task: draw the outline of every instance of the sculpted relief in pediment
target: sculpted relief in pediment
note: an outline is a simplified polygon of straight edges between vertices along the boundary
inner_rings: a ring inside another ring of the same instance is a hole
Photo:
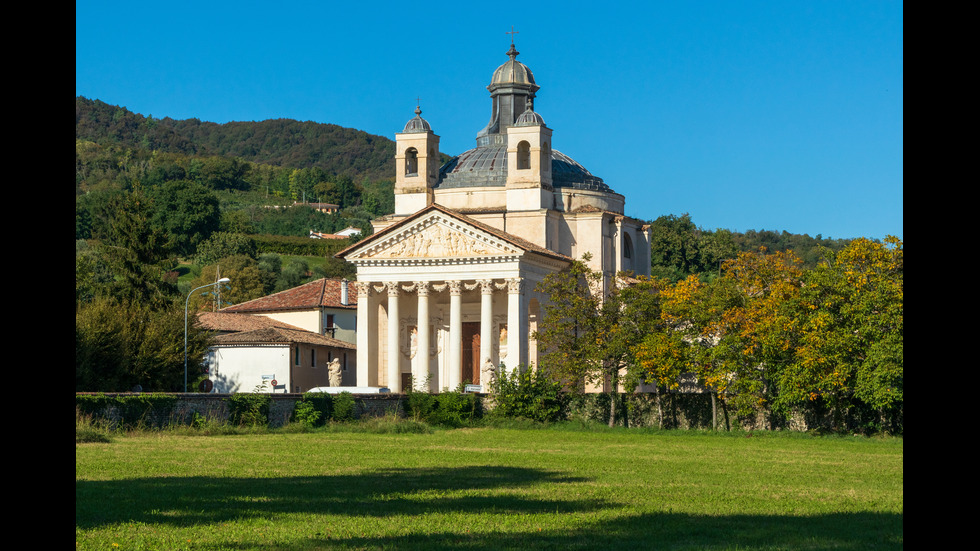
[[[365,251],[358,256],[362,258],[449,258],[512,254],[516,251],[479,233],[466,231],[439,223],[430,224],[410,229]]]

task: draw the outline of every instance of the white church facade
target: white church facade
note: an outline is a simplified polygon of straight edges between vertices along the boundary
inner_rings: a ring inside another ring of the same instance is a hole
[[[477,145],[438,167],[439,139],[417,109],[415,115],[396,136],[395,214],[373,221],[374,234],[336,255],[354,264],[357,272],[357,386],[386,386],[393,392],[454,389],[462,383],[482,385],[486,392],[492,370],[502,363],[508,370],[537,364],[538,349],[533,337],[549,299],[537,291],[537,283],[588,253],[590,268],[602,273],[607,286],[617,272],[626,270],[642,276],[650,273],[650,229],[643,222],[624,215],[625,198],[568,156],[552,148],[552,132],[532,104],[539,88],[529,68],[516,59],[519,54],[511,43],[507,61],[495,70],[488,88],[492,104],[490,122],[477,135]]]

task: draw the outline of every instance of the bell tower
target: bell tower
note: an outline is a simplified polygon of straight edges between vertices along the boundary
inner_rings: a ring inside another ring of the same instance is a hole
[[[507,210],[513,212],[552,208],[552,171],[551,152],[552,130],[546,126],[542,117],[533,110],[533,102],[528,98],[525,111],[517,117],[513,125],[506,128],[507,146],[507,175],[506,180]]]
[[[415,112],[416,116],[407,123],[402,133],[396,133],[396,176],[394,189],[395,199],[395,215],[407,215],[412,214],[434,203],[433,188],[438,181],[439,173],[439,136],[432,131],[428,122],[421,117],[421,109],[417,106]]]

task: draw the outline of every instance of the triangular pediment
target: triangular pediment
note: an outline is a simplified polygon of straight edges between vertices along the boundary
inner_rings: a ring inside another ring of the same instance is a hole
[[[483,258],[521,255],[524,250],[493,234],[441,210],[432,210],[389,231],[370,239],[346,253],[345,258],[352,262],[379,259],[410,259],[415,260],[436,259]]]

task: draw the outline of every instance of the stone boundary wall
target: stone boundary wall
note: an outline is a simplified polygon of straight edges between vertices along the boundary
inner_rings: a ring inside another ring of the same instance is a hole
[[[659,404],[655,393],[621,394],[620,406],[617,410],[617,424],[633,427],[661,427],[667,429],[711,429],[713,424],[711,397],[708,393],[665,393],[660,396]],[[234,394],[171,393],[76,393],[76,396],[103,397],[107,399],[105,409],[97,413],[98,417],[118,422],[127,415],[112,399],[118,397],[156,397],[167,403],[157,411],[152,409],[141,410],[141,421],[150,426],[165,426],[169,424],[189,424],[196,415],[213,422],[227,422],[230,414],[228,399]],[[773,424],[763,412],[747,418],[737,418],[718,401],[715,412],[718,429],[765,430],[771,428],[805,431],[817,428],[829,428],[834,423],[828,412],[798,412]],[[403,394],[354,394],[356,408],[355,415],[359,418],[384,416],[390,414],[404,416],[407,396]],[[587,394],[573,398],[569,404],[568,419],[607,423],[609,414],[609,394]],[[269,394],[269,427],[280,427],[288,424],[298,402],[302,401],[304,394],[291,393],[287,394]],[[868,423],[867,412],[851,411],[842,426],[858,429]],[[900,431],[903,422],[901,409],[895,419],[881,421]],[[493,401],[490,395],[480,394],[484,412],[493,408]]]
[[[189,424],[196,414],[210,421],[219,422],[227,422],[230,415],[228,400],[234,394],[208,393],[76,393],[76,396],[101,396],[106,398],[147,396],[172,398],[177,402],[163,411],[148,411],[143,421],[149,426],[164,426],[171,423]],[[405,395],[397,394],[354,394],[357,417],[383,416],[389,413],[404,415],[404,405]],[[265,394],[270,398],[268,418],[270,427],[280,427],[288,424],[297,404],[303,399],[304,393],[288,393],[286,394]],[[118,406],[108,405],[98,416],[118,423],[125,415]]]

